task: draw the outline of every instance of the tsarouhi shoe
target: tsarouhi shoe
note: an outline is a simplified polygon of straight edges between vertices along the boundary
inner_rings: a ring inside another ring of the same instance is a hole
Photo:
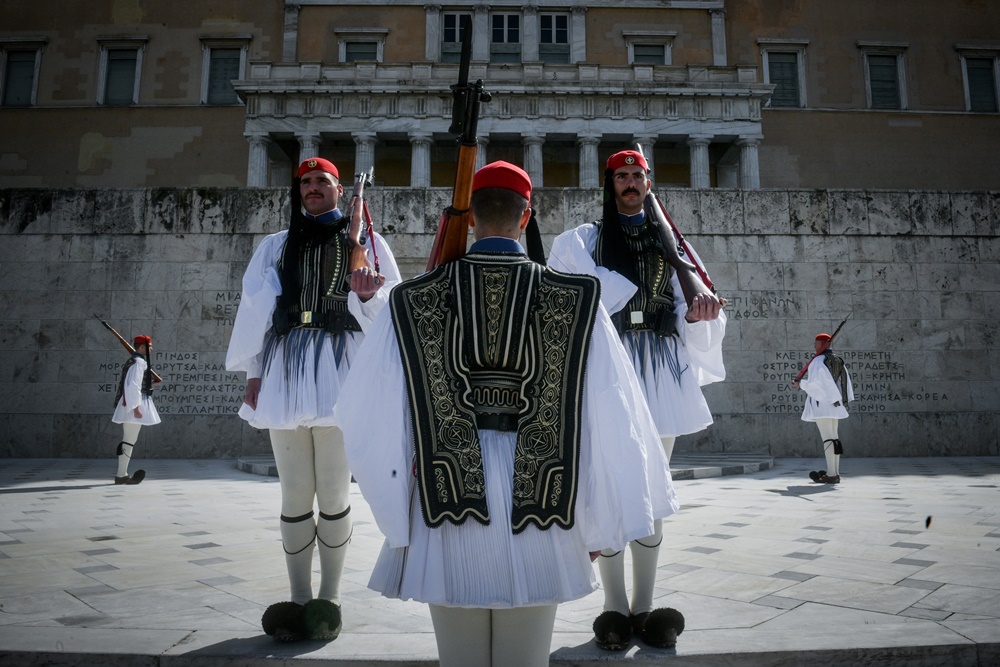
[[[820,482],[821,478],[825,476],[826,472],[825,470],[821,470],[817,471],[811,471],[809,474],[810,479],[814,482]]]
[[[841,481],[839,475],[833,476],[828,476],[824,474],[818,481],[822,483],[833,484],[837,484]]]
[[[137,470],[132,476],[126,475],[122,477],[116,476],[114,481],[115,485],[137,485],[141,483],[145,477],[146,474],[144,470]]]
[[[310,640],[323,641],[333,641],[338,637],[342,627],[342,620],[341,607],[332,602],[322,599],[313,599],[305,604],[303,610],[303,620],[307,635]]]
[[[288,642],[303,640],[307,637],[303,616],[303,605],[290,601],[271,604],[265,611],[261,620],[262,628],[266,634],[272,636],[275,641]]]
[[[676,646],[677,636],[681,634],[685,626],[685,620],[683,616],[678,610],[671,608],[659,608],[653,611],[636,614],[631,617],[633,628],[635,632],[645,644],[658,648],[672,648]]]
[[[593,626],[595,637],[595,642],[599,648],[616,651],[625,649],[630,645],[633,629],[630,619],[622,613],[614,611],[604,611],[595,620]]]

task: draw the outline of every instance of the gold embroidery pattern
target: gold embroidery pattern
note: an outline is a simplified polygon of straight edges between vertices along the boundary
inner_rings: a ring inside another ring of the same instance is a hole
[[[435,490],[439,503],[450,504],[454,499],[464,496],[481,496],[485,490],[480,447],[475,423],[457,410],[452,385],[457,383],[445,359],[446,329],[449,310],[444,305],[451,281],[443,280],[409,292],[412,319],[426,370],[426,387],[438,429],[436,434],[438,447],[432,454],[446,457],[457,465],[460,488],[455,488],[455,483],[440,466],[434,466]],[[426,453],[418,446],[418,457]],[[432,516],[431,521],[440,519]]]

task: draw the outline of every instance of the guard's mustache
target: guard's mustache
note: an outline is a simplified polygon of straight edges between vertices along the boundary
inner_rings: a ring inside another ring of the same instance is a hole
[[[630,187],[626,189],[623,193],[624,194],[622,195],[631,193],[635,194],[639,194],[638,190]]]

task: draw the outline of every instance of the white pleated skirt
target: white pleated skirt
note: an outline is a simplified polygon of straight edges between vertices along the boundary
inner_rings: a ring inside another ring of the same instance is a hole
[[[633,364],[660,437],[673,437],[702,431],[713,423],[711,412],[697,379],[687,352],[677,335],[665,337],[646,331],[640,332],[627,332],[621,337],[624,347]]]
[[[557,527],[541,530],[532,525],[517,535],[512,533],[511,522],[515,433],[480,430],[490,523],[486,526],[470,518],[460,525],[447,522],[430,529],[422,519],[419,496],[413,492],[411,503],[411,531],[409,547],[393,549],[384,544],[368,586],[388,597],[453,607],[505,608],[557,604],[586,596],[597,588],[593,569],[578,522],[570,531]]]
[[[320,329],[296,328],[284,336],[271,335],[265,343],[261,375],[261,386],[255,411],[244,403],[239,410],[239,416],[257,429],[294,429],[298,427],[333,426],[333,411],[343,382],[363,338],[363,334],[352,332],[330,334]]]

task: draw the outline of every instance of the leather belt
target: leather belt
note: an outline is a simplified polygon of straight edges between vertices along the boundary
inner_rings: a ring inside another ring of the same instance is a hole
[[[478,413],[476,418],[478,428],[488,430],[506,431],[508,432],[517,431],[518,426],[519,416],[514,414]]]

